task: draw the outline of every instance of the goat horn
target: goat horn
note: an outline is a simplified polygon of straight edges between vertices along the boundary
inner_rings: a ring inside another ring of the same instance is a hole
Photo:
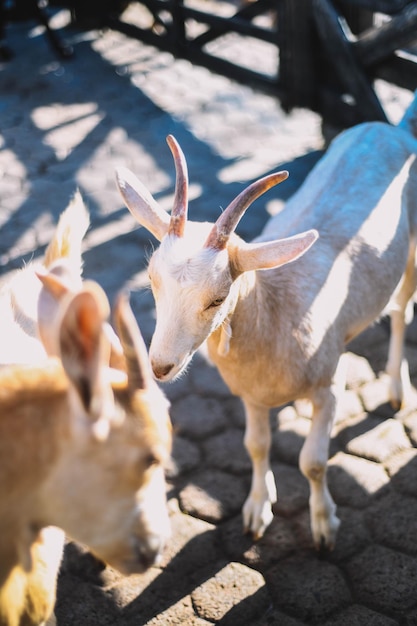
[[[116,326],[119,338],[122,346],[125,359],[128,379],[128,384],[131,391],[148,389],[150,383],[151,375],[147,350],[132,310],[130,306],[127,293],[123,291],[117,296],[114,313]]]
[[[284,181],[289,175],[287,171],[281,171],[261,178],[250,185],[245,189],[233,200],[219,217],[213,227],[206,242],[205,247],[220,250],[224,249],[232,232],[234,231],[245,211],[256,199],[267,191],[272,187]]]
[[[179,237],[183,236],[187,216],[188,206],[188,172],[185,157],[177,141],[172,135],[168,135],[166,139],[173,156],[176,170],[176,182],[174,204],[171,214],[171,218],[168,233],[175,236]]]

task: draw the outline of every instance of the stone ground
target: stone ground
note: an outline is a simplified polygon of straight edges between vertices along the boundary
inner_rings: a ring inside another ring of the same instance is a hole
[[[171,401],[175,436],[172,467],[168,473],[168,496],[174,534],[162,564],[141,576],[124,577],[95,560],[84,548],[69,541],[59,580],[56,612],[59,626],[206,626],[213,624],[240,626],[384,626],[417,625],[417,414],[412,406],[395,416],[388,405],[383,370],[390,328],[384,318],[349,346],[348,388],[334,428],[330,452],[329,481],[342,521],[335,552],[320,557],[314,550],[309,530],[308,487],[297,466],[297,457],[310,421],[301,405],[270,412],[273,435],[272,461],[279,492],[274,521],[262,540],[255,544],[241,533],[241,510],[250,482],[250,463],[242,445],[244,424],[240,400],[231,396],[201,350],[185,377],[164,388]],[[146,232],[138,228],[120,199],[114,181],[114,167],[122,163],[134,170],[166,209],[170,207],[174,185],[173,162],[164,138],[169,133],[176,135],[188,158],[191,186],[190,214],[197,219],[216,219],[220,209],[252,179],[284,166],[290,171],[290,178],[250,209],[238,228],[246,239],[258,234],[265,222],[297,188],[323,152],[320,117],[309,111],[299,109],[285,116],[277,100],[117,33],[61,31],[76,52],[72,60],[60,63],[35,24],[20,23],[7,28],[7,41],[14,53],[13,60],[0,66],[0,262],[3,275],[42,252],[58,217],[77,186],[81,189],[91,214],[92,225],[85,242],[85,276],[98,280],[112,299],[122,285],[131,288],[132,306],[148,343],[154,327],[154,303],[146,284],[146,259],[153,247]],[[395,122],[412,94],[378,84]],[[407,345],[414,384],[417,377],[417,325],[410,325]],[[256,61],[257,47],[245,44],[239,53]],[[57,11],[53,25],[63,27],[67,15]]]

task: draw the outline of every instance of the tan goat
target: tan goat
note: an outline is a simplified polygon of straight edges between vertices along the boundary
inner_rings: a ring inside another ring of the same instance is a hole
[[[330,435],[336,404],[335,383],[339,360],[346,344],[374,320],[391,301],[392,334],[388,364],[392,380],[390,398],[397,408],[402,402],[404,389],[409,383],[403,363],[403,341],[406,309],[416,285],[417,188],[416,153],[417,100],[414,101],[398,127],[376,122],[359,125],[340,135],[283,210],[269,221],[260,237],[249,245],[233,232],[248,206],[265,191],[286,178],[286,172],[272,174],[250,185],[225,209],[215,224],[187,221],[187,170],[184,156],[173,137],[167,138],[177,169],[176,195],[171,219],[130,171],[120,168],[117,174],[120,191],[130,211],[161,243],[151,257],[148,268],[156,306],[157,321],[149,352],[154,375],[163,382],[173,379],[183,371],[199,346],[207,339],[209,353],[232,392],[242,398],[246,415],[245,443],[253,465],[252,487],[243,508],[244,527],[259,538],[273,518],[271,505],[276,501],[276,488],[269,461],[270,440],[269,409],[297,399],[309,399],[313,409],[311,428],[300,454],[300,469],[309,481],[311,525],[315,545],[333,547],[339,523],[327,483],[326,468]]]
[[[75,392],[57,360],[48,360],[47,355],[61,355],[62,310],[82,288],[81,273],[82,268],[81,243],[90,219],[78,192],[61,216],[54,234],[42,260],[31,263],[6,278],[0,289],[1,336],[0,351],[0,364],[43,364],[37,367],[4,367],[0,372],[0,432],[8,431],[0,442],[2,453],[0,464],[0,495],[2,502],[0,515],[0,626],[34,626],[46,622],[50,626],[56,622],[52,611],[55,599],[57,576],[63,552],[65,531],[53,526],[39,527],[39,523],[26,517],[35,494],[28,495],[25,490],[29,485],[8,476],[10,471],[24,479],[33,476],[31,465],[45,446],[50,447],[50,462],[65,441],[54,440],[62,429],[81,428],[90,433],[92,459],[99,463],[94,471],[106,473],[107,469],[95,455],[101,450],[111,455],[113,446],[116,457],[113,461],[116,475],[123,479],[130,462],[122,463],[123,443],[129,436],[122,431],[132,427],[137,432],[126,446],[126,454],[138,441],[141,430],[148,432],[139,442],[138,455],[152,453],[153,445],[161,449],[161,458],[168,452],[170,435],[164,422],[166,415],[166,402],[149,378],[147,371],[147,354],[126,302],[120,301],[117,308],[122,329],[128,321],[130,335],[135,339],[146,390],[126,394],[126,361],[119,341],[107,321],[103,319],[101,344],[111,343],[111,362],[123,367],[124,373],[108,369],[108,356],[103,355],[103,362],[96,365],[105,376],[119,381],[117,393],[133,400],[131,426],[120,426],[121,435],[111,435],[111,414],[95,422],[91,411],[78,415],[79,408],[72,398]],[[149,542],[157,544],[168,531],[164,501],[164,482],[151,470],[144,470],[143,487],[136,493],[139,520],[139,506],[155,527],[149,531]],[[108,308],[104,295],[98,287],[87,283],[82,297],[88,305],[79,309],[86,323],[97,323],[92,315],[95,306],[101,318]],[[78,508],[80,520],[73,537],[77,538],[85,525],[90,523],[92,500],[89,496]],[[99,516],[96,520],[96,535],[103,538],[104,549],[111,539]],[[152,408],[147,406],[147,394],[155,396],[155,412],[162,425],[153,426]],[[65,349],[76,350],[71,361],[83,360],[86,366],[85,354],[77,353],[76,341]],[[86,327],[88,332],[79,339],[89,351],[95,349],[87,335],[93,330]],[[125,422],[123,403],[116,402],[113,410]],[[111,399],[114,392],[104,380],[103,390]],[[110,494],[108,504],[113,508],[115,497],[124,497],[116,492]],[[108,444],[98,445],[93,438],[109,439]],[[8,497],[15,508],[6,516]],[[153,507],[162,511],[155,513],[159,520],[151,519]],[[155,483],[148,495],[146,482]],[[48,469],[39,467],[40,477]],[[105,554],[100,546],[97,551],[100,556]],[[156,505],[147,503],[153,496]],[[137,419],[141,423],[138,428],[133,424]],[[32,487],[36,489],[38,483],[34,479]],[[45,403],[50,407],[46,411],[42,408]],[[86,419],[90,412],[92,420]]]
[[[65,261],[67,269],[67,281],[71,281],[71,287],[75,291],[81,287],[82,261],[81,249],[83,238],[89,225],[89,214],[78,191],[61,215],[54,233],[42,259],[28,263],[25,267],[7,275],[0,284],[0,312],[1,316],[0,333],[0,365],[8,365],[12,363],[39,364],[47,355],[38,335],[38,301],[42,286],[36,274],[38,271],[46,272],[58,261]]]
[[[108,303],[103,291],[94,283],[86,283],[77,294],[68,293],[61,300],[54,324],[56,329],[56,343],[60,358],[51,358],[40,366],[14,365],[0,369],[0,625],[5,626],[40,625],[51,616],[55,598],[56,577],[62,554],[62,529],[71,537],[85,544],[100,558],[126,574],[143,571],[155,562],[169,534],[163,466],[170,452],[171,434],[167,400],[152,378],[146,349],[126,297],[119,297],[115,307],[115,318],[126,364],[125,381],[112,382],[112,371],[108,366],[110,346],[102,326],[109,312]]]
[[[7,366],[13,363],[32,364],[39,364],[47,359],[48,351],[40,340],[38,325],[38,308],[39,296],[43,293],[45,304],[42,308],[44,325],[48,329],[57,310],[56,300],[51,307],[47,290],[42,285],[36,272],[45,272],[56,263],[65,263],[66,283],[75,291],[81,287],[82,259],[81,251],[82,241],[89,224],[89,214],[78,191],[61,215],[55,231],[42,259],[28,263],[25,267],[7,275],[2,279],[0,287],[0,366]],[[22,571],[18,568],[9,577],[0,592],[0,624],[9,626],[30,620],[25,607],[32,602],[31,597],[36,590],[38,578],[46,589],[50,589],[50,598],[54,599],[57,575],[63,552],[66,534],[60,529],[53,527],[42,528],[31,548],[32,566],[29,571]],[[55,624],[54,614],[48,619],[48,625]],[[45,611],[48,612],[49,595],[45,600]]]

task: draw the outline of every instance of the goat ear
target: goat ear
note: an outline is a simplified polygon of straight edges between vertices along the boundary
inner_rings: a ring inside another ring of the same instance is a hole
[[[86,412],[96,423],[96,435],[101,428],[100,437],[108,432],[108,427],[106,417],[112,409],[113,399],[109,386],[104,379],[104,374],[109,362],[109,345],[105,338],[103,331],[103,324],[109,313],[109,306],[105,294],[97,284],[86,282],[84,288],[76,294],[70,294],[63,304],[63,313],[60,321],[59,336],[60,357],[64,368],[70,381],[75,388]]]
[[[233,254],[233,261],[236,265],[238,271],[242,273],[246,271],[253,270],[269,269],[281,266],[295,260],[301,256],[311,247],[318,237],[318,232],[314,229],[294,236],[283,239],[259,243],[245,245],[237,248]]]
[[[170,222],[170,217],[168,213],[161,208],[149,192],[130,170],[124,167],[121,167],[116,170],[116,178],[119,190],[127,207],[136,220],[156,237],[160,241],[167,234]]]

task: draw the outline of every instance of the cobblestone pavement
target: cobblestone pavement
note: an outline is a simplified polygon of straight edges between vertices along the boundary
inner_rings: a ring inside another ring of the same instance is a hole
[[[179,382],[163,387],[171,401],[175,436],[173,463],[168,476],[168,496],[174,534],[162,564],[143,575],[126,578],[99,563],[83,547],[69,542],[59,579],[57,608],[58,626],[223,625],[244,626],[388,626],[417,624],[417,415],[412,406],[395,416],[386,402],[387,390],[383,374],[389,328],[383,319],[349,346],[349,384],[333,433],[328,481],[342,520],[335,552],[320,557],[313,548],[309,527],[307,483],[297,468],[297,456],[310,422],[301,405],[270,412],[273,435],[272,461],[280,495],[273,524],[258,544],[242,535],[240,510],[249,488],[250,464],[243,447],[243,412],[239,399],[232,397],[201,350],[186,374]],[[137,227],[120,198],[114,182],[114,167],[123,164],[134,170],[166,209],[170,207],[174,186],[174,165],[164,137],[174,133],[186,153],[190,170],[191,215],[198,219],[213,219],[249,180],[286,166],[291,178],[253,205],[238,227],[244,238],[256,236],[269,216],[295,191],[322,152],[321,120],[314,113],[300,109],[284,116],[277,100],[116,33],[63,31],[76,50],[72,61],[59,62],[41,32],[29,23],[13,24],[6,33],[15,58],[0,67],[0,260],[3,274],[42,252],[59,214],[78,185],[91,212],[92,225],[85,242],[85,275],[100,282],[111,299],[122,285],[131,288],[133,308],[148,343],[154,327],[153,297],[146,288],[146,258],[153,247],[147,232]],[[379,84],[394,119],[412,96]],[[412,323],[407,337],[413,382],[417,382],[417,326]],[[53,23],[59,27],[65,15],[58,11]],[[257,53],[246,45],[243,54]]]

